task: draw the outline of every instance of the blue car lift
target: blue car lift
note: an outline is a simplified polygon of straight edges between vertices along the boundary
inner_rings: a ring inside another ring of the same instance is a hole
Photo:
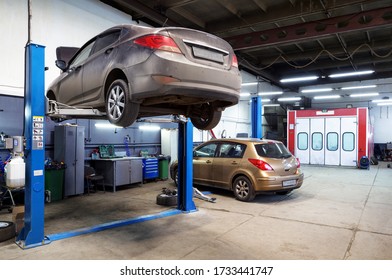
[[[251,137],[261,139],[262,137],[262,107],[261,96],[251,97]]]
[[[17,238],[16,242],[22,249],[26,249],[51,243],[53,241],[118,227],[156,219],[170,216],[182,213],[189,213],[197,210],[193,201],[193,168],[192,164],[193,160],[193,128],[192,123],[188,120],[178,123],[179,129],[179,148],[178,146],[179,165],[178,206],[174,209],[155,214],[117,221],[55,234],[45,236],[44,231],[44,202],[45,182],[44,178],[45,141],[44,126],[45,112],[44,51],[45,47],[35,44],[28,44],[26,47],[26,63],[25,124],[24,131],[26,142],[25,152],[26,170],[25,199],[25,209],[24,226]]]

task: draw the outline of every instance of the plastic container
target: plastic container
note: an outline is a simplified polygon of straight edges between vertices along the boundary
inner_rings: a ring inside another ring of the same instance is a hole
[[[24,187],[25,185],[25,163],[22,157],[17,157],[13,158],[8,162],[4,168],[6,180],[6,185],[10,188],[17,188]]]
[[[159,179],[164,180],[168,179],[169,160],[168,157],[161,156],[159,157],[158,158],[159,176]]]
[[[63,199],[63,193],[64,177],[65,169],[63,168],[61,169],[46,169],[45,172],[45,189],[47,196],[47,202],[51,202],[61,200]]]

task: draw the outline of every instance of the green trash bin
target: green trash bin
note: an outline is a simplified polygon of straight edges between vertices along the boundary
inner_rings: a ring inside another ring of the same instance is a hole
[[[169,158],[167,157],[161,156],[159,157],[158,158],[158,165],[159,175],[159,179],[163,180],[167,180],[168,178],[169,160]]]
[[[63,190],[64,180],[65,168],[62,168],[58,169],[46,169],[45,172],[45,201],[48,202],[58,201],[63,199]]]

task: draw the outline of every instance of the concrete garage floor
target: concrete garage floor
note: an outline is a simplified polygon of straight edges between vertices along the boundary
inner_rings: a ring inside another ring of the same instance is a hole
[[[302,260],[315,259],[332,260],[355,259],[377,260],[381,259],[392,260],[392,169],[388,169],[384,161],[377,166],[371,166],[370,170],[362,170],[350,168],[303,166],[306,177],[303,187],[286,196],[270,195],[260,195],[251,203],[243,203],[236,200],[230,192],[212,189],[200,189],[212,191],[217,200],[216,204],[194,199],[199,211],[188,214],[183,214],[57,241],[48,245],[26,250],[20,249],[12,240],[0,243],[0,259],[139,259],[143,260],[154,259],[267,259],[284,260],[295,259]],[[173,186],[172,180],[122,188],[115,193],[101,192],[71,198],[58,202],[47,204],[45,210],[45,234],[56,233],[112,221],[161,212],[168,208],[155,205],[155,198],[162,187]],[[0,214],[0,220],[10,220],[12,216],[3,210]]]

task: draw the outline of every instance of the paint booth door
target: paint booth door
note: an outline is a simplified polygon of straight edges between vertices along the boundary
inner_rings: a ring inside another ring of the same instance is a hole
[[[311,118],[310,121],[310,164],[324,165],[324,151],[325,150],[324,143],[324,135],[325,125],[324,118]]]
[[[340,145],[341,125],[341,118],[325,118],[325,165],[340,165]]]
[[[310,164],[309,141],[310,119],[308,118],[298,118],[296,121],[296,138],[295,153],[296,157],[300,160],[300,162],[304,164]]]
[[[346,118],[341,118],[341,150],[340,148],[341,156],[341,165],[348,166],[356,166],[357,164],[357,121],[356,117],[348,117]]]

